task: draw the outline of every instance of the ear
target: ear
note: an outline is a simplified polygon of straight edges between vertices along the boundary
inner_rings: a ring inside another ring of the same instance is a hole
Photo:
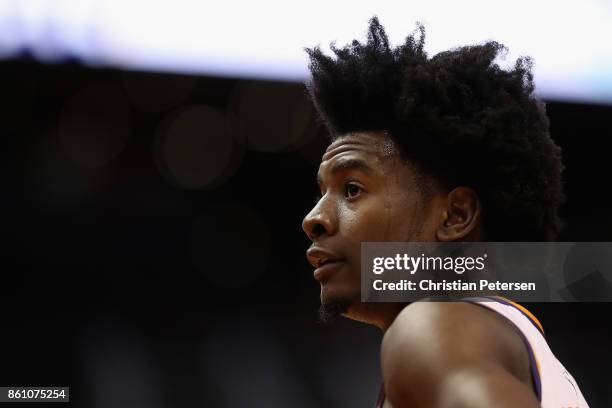
[[[481,205],[480,200],[477,194],[473,189],[466,187],[457,187],[447,194],[446,201],[446,207],[442,215],[439,226],[436,231],[436,239],[439,241],[456,241],[464,239],[471,240],[480,240],[482,233],[482,224]]]

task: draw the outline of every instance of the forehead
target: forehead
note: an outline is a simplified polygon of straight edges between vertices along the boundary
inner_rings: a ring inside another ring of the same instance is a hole
[[[322,157],[322,159],[317,176],[317,182],[320,186],[328,173],[332,175],[343,170],[350,169],[359,170],[372,176],[376,174],[383,175],[387,175],[392,172],[391,168],[395,162],[394,158],[399,157],[398,152],[391,138],[384,132],[377,133],[371,132],[366,133],[352,133],[341,136],[329,145]]]
[[[323,155],[321,161],[321,166],[325,166],[326,163],[347,155],[358,155],[367,156],[367,158],[377,160],[383,160],[396,154],[397,150],[391,138],[384,132],[367,132],[362,133],[352,133],[338,137],[335,141],[330,144]]]

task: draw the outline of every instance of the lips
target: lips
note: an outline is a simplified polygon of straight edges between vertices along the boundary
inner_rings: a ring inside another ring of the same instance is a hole
[[[307,252],[307,257],[311,265],[316,268],[314,272],[314,278],[321,282],[329,278],[334,271],[341,267],[344,261],[340,256],[326,249],[319,247],[310,247]]]
[[[344,262],[342,261],[330,261],[325,263],[314,271],[314,277],[317,281],[322,282],[326,281],[333,273],[341,267]]]

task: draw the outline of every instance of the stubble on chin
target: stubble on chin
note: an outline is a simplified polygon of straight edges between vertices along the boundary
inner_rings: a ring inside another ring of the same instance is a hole
[[[338,317],[347,312],[349,308],[353,301],[347,298],[343,299],[340,299],[320,305],[318,312],[318,317],[321,322],[326,324],[335,321]]]

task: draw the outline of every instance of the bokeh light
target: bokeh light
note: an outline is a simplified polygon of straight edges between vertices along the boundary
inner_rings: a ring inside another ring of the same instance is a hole
[[[109,84],[96,84],[83,89],[73,96],[65,105],[60,116],[58,126],[58,137],[62,151],[73,161],[82,167],[95,168],[106,165],[118,155],[124,148],[130,135],[131,127],[131,112],[124,93],[118,86]]]
[[[145,112],[160,112],[175,107],[187,98],[196,86],[197,81],[196,76],[162,74],[138,72],[124,72],[121,77],[123,85],[131,103],[138,109]]]
[[[298,370],[292,360],[291,352],[276,334],[274,329],[281,329],[262,316],[251,316],[248,320],[242,316],[236,315],[226,320],[232,324],[224,324],[214,328],[202,347],[201,361],[208,380],[218,392],[216,397],[228,407],[288,407],[301,408],[319,406],[305,381],[304,374]],[[265,395],[265,398],[253,398],[254,395]]]
[[[205,106],[187,106],[171,113],[163,120],[159,128],[154,148],[154,156],[159,169],[166,179],[180,187],[188,189],[197,189],[210,188],[218,185],[220,181],[229,178],[231,172],[237,168],[237,163],[241,157],[238,152],[234,152],[234,142],[229,134],[227,120],[224,114],[211,107]]]
[[[146,338],[139,333],[123,324],[118,324],[107,320],[103,320],[84,328],[79,337],[79,373],[82,384],[88,389],[88,406],[95,408],[163,408],[161,386],[162,382],[160,366],[147,343]]]
[[[313,135],[312,128],[314,113],[311,105],[306,96],[302,85],[283,83],[249,82],[236,87],[231,95],[228,109],[235,115],[233,134],[240,143],[251,149],[263,152],[276,152],[293,150],[298,148],[308,141]]]

